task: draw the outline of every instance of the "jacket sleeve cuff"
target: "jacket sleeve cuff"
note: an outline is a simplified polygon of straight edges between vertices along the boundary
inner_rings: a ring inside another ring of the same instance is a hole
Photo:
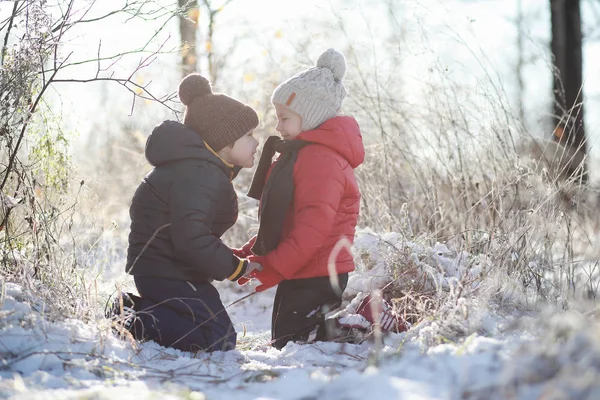
[[[231,281],[236,281],[245,274],[248,265],[248,261],[243,259],[241,259],[237,258],[239,257],[233,256],[233,265],[234,269],[233,272],[227,279]]]

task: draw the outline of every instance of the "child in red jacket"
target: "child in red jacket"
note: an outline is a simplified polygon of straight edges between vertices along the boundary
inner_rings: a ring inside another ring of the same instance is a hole
[[[341,297],[348,280],[348,273],[355,269],[350,247],[353,241],[359,212],[360,194],[354,171],[364,160],[364,149],[360,130],[355,118],[338,114],[346,92],[342,82],[346,67],[344,55],[330,48],[320,56],[315,66],[292,77],[277,87],[272,97],[278,120],[277,129],[283,138],[271,137],[266,143],[248,196],[260,199],[259,215],[260,223],[259,232],[236,254],[262,264],[263,270],[252,273],[262,284],[257,287],[257,292],[278,285],[273,307],[272,324],[273,346],[280,349],[289,341],[309,342],[328,338],[324,315],[341,304]],[[275,151],[280,153],[279,159],[270,164]]]

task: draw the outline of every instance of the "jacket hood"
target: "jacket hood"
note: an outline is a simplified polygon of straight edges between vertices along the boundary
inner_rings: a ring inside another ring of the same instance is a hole
[[[326,146],[334,150],[343,156],[354,169],[364,162],[365,152],[362,137],[358,123],[353,117],[347,116],[337,116],[326,121],[317,128],[300,133],[296,138]]]
[[[181,123],[174,121],[165,121],[153,129],[146,142],[145,153],[146,158],[151,165],[158,166],[170,162],[185,159],[204,159],[210,156],[215,157],[207,148],[200,135],[190,129]]]
[[[205,160],[217,165],[230,175],[231,180],[235,177],[242,167],[229,165],[213,151],[209,149],[199,134],[179,122],[173,121],[165,121],[155,128],[146,141],[145,154],[146,158],[151,165],[156,166],[175,161],[189,159]]]

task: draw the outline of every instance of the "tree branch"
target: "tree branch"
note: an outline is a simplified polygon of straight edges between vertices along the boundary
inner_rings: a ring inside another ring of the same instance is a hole
[[[8,23],[8,28],[4,38],[4,43],[2,48],[0,61],[0,65],[4,65],[4,61],[9,35],[12,29],[13,24],[15,16],[17,15],[18,4],[18,0],[15,0],[12,13]]]
[[[158,6],[157,10],[152,10],[148,12],[142,12],[143,7],[150,2],[146,0],[139,1],[130,2],[128,0],[123,7],[119,9],[111,11],[103,15],[87,19],[84,19],[95,3],[95,1],[91,3],[90,7],[85,11],[81,18],[76,21],[67,24],[67,28],[84,23],[91,23],[100,21],[118,14],[129,14],[132,16],[125,21],[126,22],[134,18],[140,18],[148,21],[162,18],[174,12],[163,6]],[[52,29],[53,33],[59,30],[58,26]],[[139,5],[139,7],[135,7]]]
[[[105,71],[125,56],[135,54],[143,54],[147,53],[152,55],[165,54],[172,54],[180,50],[178,48],[176,49],[161,51],[154,51],[139,49],[141,50],[135,50],[127,51],[109,56],[88,59],[74,62],[63,65],[60,69],[63,71],[68,68],[82,65],[91,63],[95,63],[97,64],[102,61],[113,61],[110,66],[104,69]],[[49,69],[51,70],[46,70],[46,72],[53,71],[53,69]]]
[[[70,0],[66,13],[63,17],[62,21],[59,26],[59,33],[55,43],[60,43],[62,37],[66,29],[65,30],[66,24],[67,22],[74,3],[74,0]],[[57,70],[58,48],[60,46],[56,45],[54,47],[54,66],[55,70]]]
[[[37,96],[35,100],[28,111],[27,115],[24,121],[16,144],[13,152],[10,157],[9,162],[5,171],[6,172],[0,185],[0,192],[6,184],[19,149],[32,116],[46,91],[52,81],[53,77],[58,73],[58,69],[57,69],[43,87]],[[65,59],[62,63],[66,62],[72,53],[70,53]]]
[[[127,78],[116,78],[112,75],[107,77],[101,77],[100,72],[106,71],[120,59],[120,57],[111,64],[108,68],[102,69],[99,60],[97,66],[97,70],[93,78],[83,79],[53,79],[51,83],[88,83],[96,81],[107,81],[119,83],[134,95],[132,104],[131,113],[133,113],[133,108],[138,97],[147,100],[159,102],[173,112],[177,113],[179,111],[166,103],[175,99],[177,94],[173,93],[160,97],[155,96],[148,88],[151,82],[144,85],[139,84],[133,81],[134,76],[140,71],[153,63],[156,59],[157,54],[160,54],[163,47],[169,39],[168,37],[156,51],[145,57],[141,58],[138,64]],[[97,52],[100,53],[100,45]],[[63,70],[62,66],[59,70]]]
[[[78,23],[82,19],[83,19],[95,4],[95,0],[90,3],[88,8],[85,11],[79,20],[68,24],[66,23],[68,19],[70,10],[72,5],[72,1],[67,8],[67,11],[59,18],[57,22],[57,26],[51,29],[51,33],[55,33],[66,27],[67,30]]]
[[[168,53],[162,50],[169,38],[162,43],[156,51],[150,51],[146,50],[154,38],[164,29],[166,25],[173,17],[169,17],[165,22],[144,45],[141,49],[121,53],[107,57],[101,57],[102,41],[98,43],[97,58],[70,63],[73,52],[61,61],[59,51],[59,46],[66,32],[77,24],[96,21],[107,18],[120,12],[128,12],[138,17],[150,15],[164,15],[165,7],[148,11],[142,9],[145,5],[150,3],[150,0],[143,0],[127,1],[121,9],[106,14],[101,17],[85,19],[95,3],[94,0],[81,12],[74,11],[75,0],[69,0],[64,2],[59,2],[59,6],[68,5],[61,9],[61,15],[50,30],[49,36],[41,38],[39,54],[41,66],[40,76],[41,90],[36,95],[27,112],[20,119],[15,142],[8,145],[8,163],[2,172],[0,190],[6,186],[8,178],[17,164],[18,159],[17,155],[21,146],[31,120],[48,88],[54,83],[70,82],[83,83],[98,81],[110,81],[118,83],[127,89],[133,96],[131,114],[137,98],[161,103],[171,111],[176,113],[180,112],[170,103],[175,101],[177,94],[171,93],[164,96],[158,96],[153,94],[149,87],[152,82],[140,84],[133,81],[135,74],[150,65],[156,60],[158,54]],[[93,62],[97,65],[95,75],[88,79],[57,79],[59,73],[67,68],[83,64]],[[108,72],[108,76],[99,76],[109,70],[125,56],[142,53],[141,59],[128,77],[115,77],[113,72]],[[13,25],[13,21],[18,14],[25,9],[27,21],[25,29],[29,29],[28,21],[29,17],[29,2],[15,1],[11,18],[8,22],[9,29],[4,39],[5,44],[2,50],[2,61],[4,61],[8,37]],[[48,66],[44,66],[46,55],[51,55],[52,59]],[[107,68],[102,68],[102,61],[112,61]]]

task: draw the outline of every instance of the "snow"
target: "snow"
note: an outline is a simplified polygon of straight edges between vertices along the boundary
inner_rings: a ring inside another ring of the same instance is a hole
[[[600,352],[592,330],[585,330],[595,321],[578,312],[559,313],[554,310],[544,318],[543,312],[496,313],[489,303],[462,297],[457,309],[468,308],[468,313],[460,316],[464,334],[451,334],[444,320],[425,319],[405,333],[375,336],[360,344],[318,342],[313,344],[290,343],[280,351],[270,347],[270,308],[274,293],[273,289],[253,295],[228,309],[238,331],[238,347],[235,351],[192,354],[162,347],[153,342],[140,343],[116,337],[111,330],[108,321],[102,318],[85,321],[73,319],[50,320],[38,299],[24,292],[17,284],[6,282],[2,284],[0,320],[0,397],[16,399],[54,399],[134,397],[138,399],[340,399],[388,398],[411,399],[477,399],[514,398],[518,399],[567,398],[573,394],[590,399],[600,394],[596,378],[600,367]],[[452,273],[456,279],[470,272],[466,270],[468,254],[455,254],[442,244],[429,248],[404,240],[397,234],[378,235],[370,231],[361,231],[357,238],[354,250],[357,254],[369,252],[371,262],[359,264],[352,276],[355,291],[346,293],[344,306],[349,310],[361,295],[355,290],[372,286],[374,273],[382,281],[389,264],[381,251],[382,246],[392,245],[401,251],[411,249],[407,254],[408,259],[419,259],[449,282]],[[224,303],[228,305],[250,292],[252,287],[218,283]]]
[[[365,229],[358,234],[354,249],[359,267],[350,277],[344,304],[346,323],[365,324],[352,313],[365,293],[386,287],[400,291],[417,283],[445,299],[438,317],[427,316],[405,333],[375,336],[361,344],[336,343],[290,344],[280,351],[269,346],[273,289],[257,294],[228,308],[238,332],[238,347],[235,351],[192,354],[162,347],[153,342],[139,343],[113,335],[108,321],[102,318],[54,320],[43,303],[14,283],[0,281],[0,398],[23,399],[111,399],[115,398],[158,399],[392,399],[600,399],[600,327],[595,314],[553,309],[533,311],[527,304],[527,293],[521,293],[512,278],[495,269],[488,256],[454,252],[441,242],[431,247],[397,233],[380,233]],[[485,53],[498,68],[499,78],[513,95],[511,63],[501,63],[494,58],[515,58],[510,18],[515,5],[496,0],[470,3],[468,29],[474,29],[477,34],[461,36],[473,46],[498,50]],[[470,46],[456,47],[436,38],[448,32],[434,27],[464,20],[465,10],[450,3],[443,10],[457,10],[454,14],[432,13],[422,25],[428,28],[434,50],[417,58],[418,48],[410,51],[405,69],[413,72],[406,77],[408,95],[422,93],[408,84],[419,81],[422,64],[440,56],[444,64],[457,65],[451,61],[465,58]],[[533,120],[547,105],[546,95],[551,81],[541,56],[525,69],[528,118]],[[531,17],[531,54],[542,52],[534,43],[548,39],[547,0],[527,1],[527,8],[543,10],[538,18]],[[588,40],[585,51],[586,92],[592,109],[597,100],[598,74],[592,73],[597,62],[598,44]],[[466,72],[459,68],[450,71],[456,80],[464,79],[467,87],[479,87],[478,66],[465,63]],[[240,288],[233,284],[218,284],[226,306],[252,291],[253,286]],[[92,108],[70,114],[87,116],[98,111],[91,102],[80,102],[79,106]],[[586,114],[590,133],[599,127],[597,114]],[[264,20],[264,8],[253,3],[248,6]],[[102,241],[95,256],[99,258],[109,253]],[[105,280],[115,271],[104,271]],[[119,41],[125,36],[115,29]],[[593,145],[597,139],[594,135],[589,138]],[[332,37],[324,35],[328,45]]]

